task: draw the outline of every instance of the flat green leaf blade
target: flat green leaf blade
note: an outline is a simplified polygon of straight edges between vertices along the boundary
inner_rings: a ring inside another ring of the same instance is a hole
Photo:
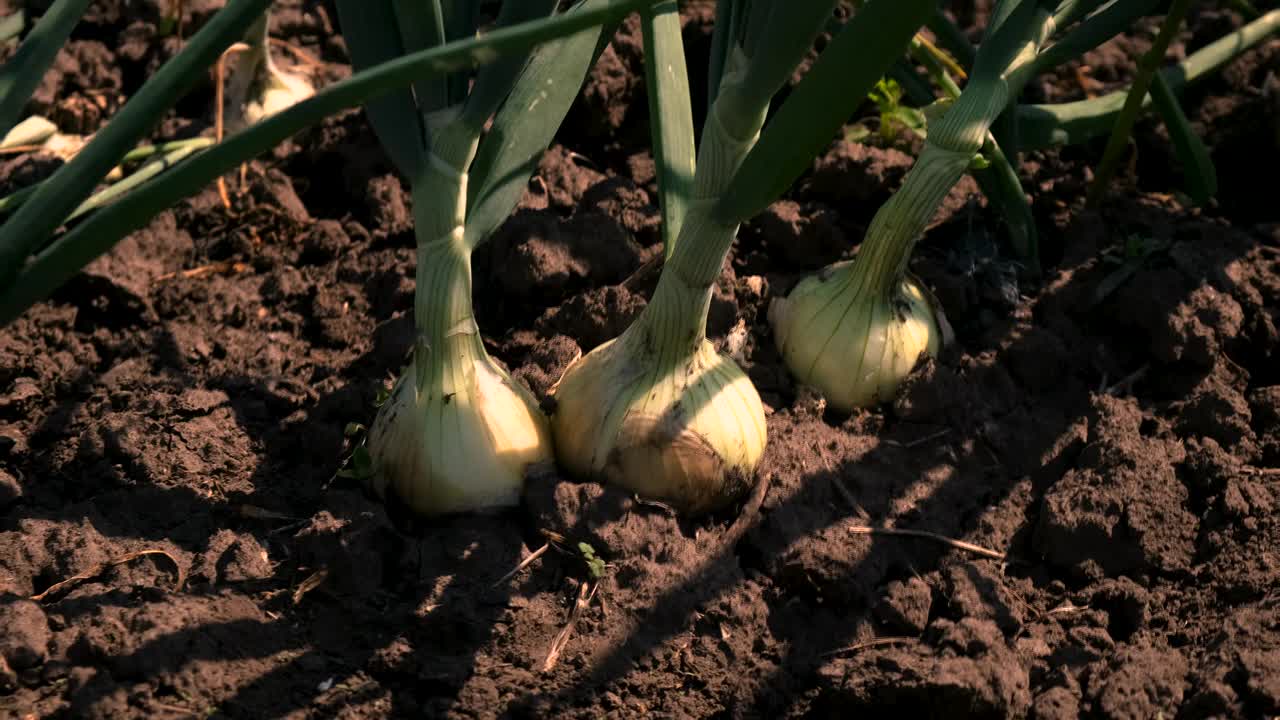
[[[1162,74],[1156,73],[1150,92],[1153,103],[1165,123],[1176,152],[1183,166],[1188,193],[1197,205],[1204,205],[1217,191],[1216,171],[1207,148],[1199,137],[1195,134],[1174,93]]]
[[[7,133],[17,122],[30,97],[89,4],[89,0],[57,0],[40,19],[12,57],[0,69],[0,137]],[[21,13],[17,13],[19,24],[21,28]]]
[[[723,223],[739,223],[761,211],[780,196],[827,145],[876,83],[905,51],[911,38],[935,10],[934,0],[869,0],[831,41],[805,77],[794,89],[769,123],[718,202],[716,214]]]
[[[670,259],[692,192],[695,163],[695,148],[690,91],[677,4],[674,0],[668,0],[641,12],[644,40],[645,68],[653,149],[658,181],[665,257]]]
[[[742,108],[764,108],[792,74],[801,60],[812,46],[813,40],[831,16],[836,3],[825,0],[808,0],[802,3],[763,2],[752,4],[746,30],[747,38],[745,47],[750,58],[746,76],[748,81],[740,90],[744,95]],[[752,47],[757,44],[754,38],[758,38],[759,48]]]
[[[392,0],[390,4],[394,10],[403,53],[411,53],[442,45],[447,42],[444,11],[439,0]],[[413,84],[413,92],[421,112],[427,113],[449,106],[449,83],[446,77],[422,78]],[[427,128],[428,139],[433,128]]]
[[[0,229],[0,288],[7,287],[34,248],[42,246],[61,223],[93,190],[111,168],[162,118],[164,113],[213,65],[224,50],[242,37],[246,29],[267,7],[269,0],[232,0],[193,37],[182,51],[158,71],[119,112],[78,154],[56,172]]]
[[[976,55],[974,64],[970,73],[970,78],[995,78],[1005,76],[1010,72],[1016,58],[1029,48],[1034,48],[1037,40],[1039,20],[1038,8],[1035,3],[1028,1],[1010,3],[1009,12],[997,30],[988,32]]]
[[[1128,30],[1137,19],[1154,11],[1160,0],[1117,0],[1084,20],[1061,39],[1041,52],[1035,61],[1037,72],[1044,72],[1057,65],[1077,58],[1113,37]]]
[[[210,139],[207,144],[191,143],[167,153],[153,157],[132,173],[89,197],[67,218],[68,222],[114,201],[130,191],[167,170],[212,142]]]
[[[470,173],[466,238],[471,247],[477,247],[504,221],[518,202],[542,154],[553,138],[580,89],[594,58],[612,32],[605,34],[601,27],[594,27],[539,48],[516,81],[514,88],[495,118],[489,134],[482,143]],[[573,17],[608,5],[607,0],[588,0],[558,17]]]
[[[1109,0],[1062,0],[1056,7],[1052,16],[1056,28],[1065,28],[1091,13]]]
[[[464,122],[470,127],[481,127],[495,113],[511,91],[516,78],[530,58],[527,53],[508,56],[483,67],[478,74],[473,88],[466,101],[464,112]],[[557,4],[557,0],[527,0],[517,1],[509,0],[502,4],[497,22],[498,27],[505,27],[550,15]]]
[[[412,90],[406,86],[383,94],[365,103],[365,112],[376,135],[398,170],[407,178],[415,178],[425,160],[425,135]],[[400,39],[397,17],[391,4],[386,2],[366,2],[362,0],[336,0],[340,25],[351,56],[354,71],[360,71],[403,56],[404,48]]]
[[[149,222],[157,213],[208,185],[220,175],[266,151],[303,128],[341,110],[354,107],[391,90],[405,87],[425,74],[439,75],[494,60],[508,53],[523,52],[540,43],[609,22],[643,5],[647,0],[599,0],[593,9],[497,30],[483,38],[450,44],[385,63],[322,89],[316,95],[234,135],[217,146],[192,157],[95,214],[59,238],[30,262],[12,284],[6,284],[0,299],[0,325],[10,322],[28,307],[49,294],[88,263],[111,248],[119,239]],[[228,25],[218,37],[237,37],[254,17],[251,12],[241,25]],[[242,7],[241,0],[234,0],[227,8]]]
[[[1028,0],[997,0],[996,4],[989,19],[983,35],[983,44],[986,44],[1014,13],[1018,8],[1024,4]]]

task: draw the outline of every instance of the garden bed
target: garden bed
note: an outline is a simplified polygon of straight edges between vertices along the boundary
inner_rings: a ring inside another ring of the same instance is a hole
[[[836,141],[787,198],[744,226],[711,306],[709,336],[740,359],[767,405],[769,442],[755,495],[728,513],[692,522],[612,488],[572,482],[546,467],[533,469],[521,510],[416,523],[388,512],[341,476],[347,424],[372,420],[374,398],[406,361],[412,340],[414,257],[408,194],[358,111],[332,118],[229,177],[230,210],[212,187],[162,215],[0,334],[0,655],[0,711],[7,715],[111,717],[447,716],[628,717],[956,716],[1037,718],[1258,716],[1280,714],[1280,208],[1263,171],[1280,164],[1280,40],[1270,39],[1188,94],[1183,106],[1213,152],[1222,189],[1214,207],[1192,210],[1180,199],[1181,173],[1161,126],[1148,119],[1135,132],[1136,162],[1099,211],[1084,211],[1083,196],[1101,145],[1027,155],[1021,175],[1034,200],[1045,266],[1042,280],[1028,282],[996,249],[1001,227],[969,180],[952,192],[917,253],[912,269],[936,292],[958,336],[954,347],[918,368],[892,406],[839,417],[787,376],[764,319],[769,304],[802,276],[851,253],[875,210],[903,178],[912,150]],[[490,350],[543,400],[569,361],[619,333],[645,304],[661,256],[638,38],[629,24],[605,54],[515,214],[476,256],[477,313]],[[97,2],[33,103],[66,130],[92,132],[177,45],[157,35],[156,5]],[[1055,102],[1121,86],[1156,30],[1153,22],[1086,55],[1087,76],[1065,71],[1030,87],[1030,96]],[[320,59],[320,81],[346,75],[344,48],[323,5],[278,10],[272,33]],[[189,136],[207,128],[213,89],[201,86],[160,124],[155,140]],[[1241,23],[1232,12],[1198,9],[1174,49],[1188,53]],[[57,167],[52,157],[0,158],[0,189],[7,193]],[[706,11],[686,13],[691,73],[699,79],[707,42]],[[577,543],[586,542],[609,564],[591,599],[572,612],[589,573]],[[919,529],[976,546],[860,530],[856,528]],[[573,614],[577,622],[552,669],[547,654]],[[213,7],[188,2],[186,33],[207,19]],[[548,531],[566,539],[511,576],[521,560],[547,543]]]

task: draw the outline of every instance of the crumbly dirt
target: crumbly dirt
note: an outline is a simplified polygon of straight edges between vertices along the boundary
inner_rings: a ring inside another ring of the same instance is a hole
[[[958,335],[955,346],[918,368],[892,405],[839,417],[786,374],[763,315],[802,275],[851,254],[873,213],[910,165],[909,149],[834,143],[790,194],[744,227],[711,306],[710,337],[721,344],[740,320],[750,333],[732,347],[767,403],[769,444],[752,498],[716,517],[682,521],[663,506],[536,467],[521,510],[413,523],[382,507],[337,473],[349,448],[344,427],[373,418],[373,399],[400,368],[412,343],[414,256],[409,194],[358,111],[330,119],[228,177],[234,206],[228,211],[211,188],[167,211],[0,333],[0,717],[883,717],[1265,717],[1280,711],[1280,210],[1256,171],[1280,159],[1274,86],[1280,40],[1271,40],[1189,94],[1186,110],[1217,160],[1222,199],[1206,209],[1183,204],[1178,166],[1156,122],[1138,125],[1136,175],[1124,174],[1100,211],[1084,211],[1082,199],[1101,145],[1028,155],[1021,173],[1034,198],[1046,272],[1028,281],[999,249],[1000,223],[968,183],[954,191],[916,253],[913,269],[938,295]],[[490,350],[543,400],[567,363],[623,330],[652,292],[661,242],[638,37],[630,24],[607,52],[516,212],[475,259],[478,315]],[[179,44],[160,30],[161,3],[97,2],[31,104],[73,132],[93,132]],[[1118,86],[1154,32],[1149,24],[1088,56],[1085,76],[1064,69],[1031,89],[1043,99],[1072,99]],[[345,50],[325,4],[281,9],[272,30],[320,60],[319,82],[345,75]],[[155,140],[206,132],[213,89],[202,83],[157,125]],[[553,670],[543,666],[591,574],[577,543],[584,542],[607,564]],[[61,161],[23,154],[0,162],[0,191],[46,177]],[[1197,11],[1178,46],[1192,50],[1240,21],[1226,11]],[[923,530],[1008,554],[1003,561],[930,539],[851,532],[853,526]],[[707,13],[686,14],[694,77],[707,50]],[[216,3],[186,2],[184,35],[206,22]],[[510,572],[552,537],[558,540],[525,570]],[[966,24],[984,15],[979,2],[958,15]]]

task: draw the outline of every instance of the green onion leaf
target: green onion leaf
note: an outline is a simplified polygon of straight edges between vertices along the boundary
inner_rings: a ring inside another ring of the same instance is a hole
[[[365,113],[380,142],[401,174],[410,178],[417,176],[426,158],[426,137],[413,92],[408,86],[387,92],[365,103]],[[361,0],[337,0],[339,19],[355,71],[360,71],[403,56],[404,48],[400,39],[398,17],[389,3],[381,2],[366,3]]]
[[[592,8],[493,32],[485,37],[448,44],[379,65],[323,89],[314,96],[232,136],[219,145],[196,155],[70,230],[32,260],[12,284],[0,283],[0,325],[9,322],[48,294],[130,232],[144,226],[156,214],[300,130],[340,110],[359,105],[390,90],[403,87],[425,74],[446,73],[497,59],[504,54],[527,51],[528,47],[611,21],[641,6],[647,0],[599,0]],[[256,16],[251,13],[267,0],[232,0],[193,40],[178,58],[204,58],[203,54],[186,56],[223,40],[228,46]],[[47,233],[20,233],[37,222],[30,217],[19,227],[15,221],[33,204],[29,201],[0,231],[0,268],[18,269],[29,248],[39,243],[31,235],[47,237]],[[86,177],[66,177],[64,170],[84,169],[91,145],[41,187],[36,196],[57,199],[69,184],[86,182]],[[176,71],[167,64],[131,103],[152,102],[159,91],[152,83],[168,88]],[[108,135],[115,121],[97,135],[94,142],[119,143],[120,132]],[[68,200],[60,199],[54,225],[72,208],[61,208]],[[68,195],[74,203],[84,195]],[[92,177],[103,177],[109,166]],[[231,23],[232,15],[243,22]]]
[[[1106,41],[1129,29],[1135,20],[1154,11],[1160,0],[1117,0],[1085,19],[1061,39],[1041,52],[1034,62],[1037,73],[1044,72],[1060,64],[1077,58]]]
[[[1204,205],[1216,193],[1217,187],[1216,171],[1208,150],[1202,141],[1194,132],[1175,95],[1162,75],[1158,73],[1154,75],[1151,93],[1153,103],[1160,114],[1168,130],[1176,152],[1182,164],[1188,193],[1197,205]]]
[[[1088,192],[1087,203],[1095,207],[1108,189],[1110,180],[1119,164],[1122,152],[1129,142],[1131,133],[1144,104],[1152,78],[1156,74],[1172,39],[1181,25],[1190,5],[1190,0],[1173,0],[1152,47],[1143,55],[1138,64],[1138,70],[1110,136]]]
[[[737,35],[733,28],[740,22],[743,11],[742,2],[735,0],[719,0],[717,3],[708,68],[708,87],[707,108],[713,105],[718,93],[719,85],[727,64],[730,52],[734,46]]]
[[[831,41],[807,74],[777,111],[718,202],[715,214],[724,224],[736,224],[758,213],[780,196],[824,148],[891,65],[906,50],[911,38],[937,6],[930,0],[869,0]]]
[[[528,62],[529,53],[508,55],[491,64],[484,66],[479,72],[472,90],[466,101],[464,112],[464,123],[470,127],[481,128],[494,114],[513,89],[515,80]],[[526,21],[547,17],[555,10],[556,0],[510,0],[502,4],[497,21],[497,27],[509,27]]]
[[[57,0],[44,14],[11,58],[0,69],[0,137],[6,134],[17,122],[29,99],[89,4],[89,0]],[[20,30],[24,14],[20,12],[15,14]],[[6,26],[10,26],[6,17]]]
[[[691,196],[695,166],[695,155],[691,100],[677,5],[674,0],[667,0],[641,12],[644,40],[645,67],[654,160],[657,172],[662,220],[662,234],[665,258],[670,258]]]
[[[29,202],[23,205],[0,229],[0,289],[8,288],[32,250],[44,244],[58,226],[92,191],[99,182],[184,93],[195,82],[213,65],[224,50],[237,40],[265,9],[270,0],[232,0],[193,37],[182,51],[150,78],[107,126],[97,132],[86,146],[37,190]],[[110,237],[102,247],[66,273],[63,279],[115,242],[116,235]],[[149,218],[149,214],[133,221],[141,224]],[[51,286],[40,291],[41,295],[53,290]]]
[[[439,46],[447,42],[444,11],[439,0],[391,0],[404,53],[411,53]],[[450,106],[449,83],[446,77],[420,78],[413,83],[413,91],[420,112],[424,114]],[[360,4],[359,11],[363,11],[364,4]],[[428,128],[428,137],[432,129]]]
[[[992,12],[983,34],[982,44],[987,45],[995,35],[1005,24],[1018,8],[1035,4],[1033,0],[998,0]]]
[[[466,242],[471,247],[479,246],[504,221],[518,202],[543,153],[559,128],[592,63],[616,28],[611,25],[607,28],[593,27],[544,45],[538,49],[515,83],[512,93],[500,110],[471,167],[467,204]],[[558,17],[574,17],[607,6],[609,0],[588,0]]]
[[[937,37],[942,46],[952,54],[963,66],[972,67],[976,55],[976,51],[973,45],[965,35],[950,19],[942,10],[938,9],[927,22],[927,26]]]

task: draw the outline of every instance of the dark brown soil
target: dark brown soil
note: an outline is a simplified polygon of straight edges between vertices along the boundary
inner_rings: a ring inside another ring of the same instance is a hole
[[[1218,204],[1198,211],[1180,201],[1181,170],[1157,124],[1146,120],[1135,134],[1138,164],[1099,213],[1081,209],[1099,145],[1027,156],[1022,176],[1034,195],[1047,268],[1042,282],[1019,282],[1016,267],[997,252],[1000,224],[967,183],[954,192],[917,253],[914,269],[938,294],[959,337],[954,349],[920,367],[892,406],[838,418],[784,372],[763,319],[768,303],[805,273],[851,253],[871,215],[911,163],[899,150],[835,143],[793,193],[746,226],[712,306],[711,335],[721,343],[740,320],[750,333],[734,346],[768,406],[770,439],[756,495],[734,512],[691,523],[611,488],[569,482],[545,468],[531,476],[524,509],[405,525],[336,474],[347,451],[344,426],[372,419],[374,395],[401,366],[411,343],[414,251],[408,195],[358,112],[331,119],[228,178],[235,201],[228,212],[212,188],[162,215],[0,334],[0,715],[7,717],[1035,717],[1262,717],[1280,712],[1280,207],[1258,169],[1276,166],[1280,112],[1265,78],[1280,71],[1280,40],[1271,40],[1189,95],[1186,110],[1212,147],[1223,189]],[[626,34],[610,49],[514,216],[476,257],[478,311],[493,352],[542,398],[573,356],[615,336],[645,304],[660,243],[637,38]],[[98,3],[32,104],[72,131],[93,131],[178,44],[157,34],[158,4]],[[287,7],[272,22],[278,34],[324,61],[322,81],[342,76],[345,53],[323,6]],[[576,543],[587,541],[609,566],[553,671],[542,667],[589,574]],[[1152,36],[1147,26],[1086,58],[1096,82],[1117,85]],[[204,131],[213,93],[201,86],[159,125],[157,140]],[[1009,554],[1004,562],[928,539],[852,532],[854,525],[924,530]],[[46,176],[58,161],[21,155],[0,164],[0,191]],[[1184,39],[1188,51],[1240,21],[1218,10],[1197,13]],[[1085,94],[1071,71],[1034,90],[1057,101]],[[695,76],[706,44],[705,14],[685,25]],[[502,579],[545,540],[547,530],[570,539],[509,579]],[[187,2],[184,33],[194,32],[214,7]]]

